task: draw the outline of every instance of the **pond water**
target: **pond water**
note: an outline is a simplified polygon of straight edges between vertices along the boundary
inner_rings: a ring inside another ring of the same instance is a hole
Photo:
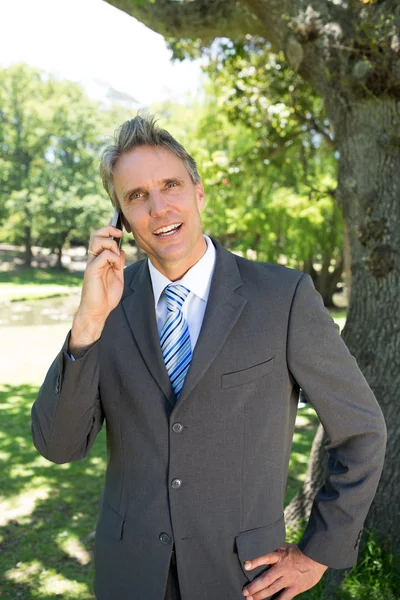
[[[58,323],[71,322],[79,304],[80,294],[72,294],[72,295],[36,300],[30,300],[19,302],[9,302],[0,304],[0,326],[14,326],[53,325]]]

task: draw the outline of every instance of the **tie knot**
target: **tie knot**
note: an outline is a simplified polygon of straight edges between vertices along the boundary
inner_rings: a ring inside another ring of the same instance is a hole
[[[172,311],[181,310],[184,302],[191,291],[181,284],[169,284],[164,290],[166,295],[167,301],[167,310]]]

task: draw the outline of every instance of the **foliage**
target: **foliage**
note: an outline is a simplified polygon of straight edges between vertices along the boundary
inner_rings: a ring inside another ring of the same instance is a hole
[[[340,211],[334,199],[334,190],[336,183],[336,161],[328,124],[322,104],[306,83],[287,68],[281,55],[271,54],[258,39],[250,38],[238,42],[224,41],[215,46],[206,69],[210,82],[208,88],[206,113],[200,120],[197,136],[202,169],[208,200],[205,221],[207,230],[234,250],[244,253],[250,248],[258,259],[274,262],[281,261],[296,268],[305,269],[307,264],[328,259],[330,268],[340,260],[342,249],[342,221]]]
[[[351,569],[346,570],[343,580],[336,591],[334,596],[326,594],[326,582],[325,577],[312,589],[298,596],[299,600],[324,600],[328,597],[337,600],[398,600],[400,587],[400,566],[398,557],[390,553],[386,553],[379,543],[376,535],[372,532],[364,532],[366,539],[361,550],[357,565]],[[295,530],[287,531],[287,540],[296,544],[300,539],[305,524],[303,523]]]
[[[372,532],[366,532],[366,540],[363,547],[362,555],[356,567],[351,571],[346,574],[344,581],[341,587],[343,600],[395,600],[399,598],[400,590],[400,562],[399,558],[390,553],[386,552],[379,543],[376,535]]]
[[[107,220],[111,210],[109,201],[102,192],[98,172],[98,157],[105,131],[110,127],[116,111],[101,110],[98,104],[88,99],[77,84],[58,81],[25,65],[16,65],[0,71],[0,109],[2,118],[0,124],[0,216],[3,220],[1,236],[4,241],[29,245],[33,243],[58,250],[60,257],[63,246],[73,237],[83,241],[87,239],[91,231]]]

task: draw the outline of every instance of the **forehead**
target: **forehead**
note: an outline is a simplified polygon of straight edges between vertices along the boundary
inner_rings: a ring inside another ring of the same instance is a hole
[[[175,176],[186,177],[190,176],[182,160],[177,156],[164,148],[160,147],[141,146],[129,152],[125,153],[117,159],[114,169],[114,181],[117,186],[119,182],[124,182],[129,181],[132,185],[135,181],[138,185],[147,181],[152,182]]]

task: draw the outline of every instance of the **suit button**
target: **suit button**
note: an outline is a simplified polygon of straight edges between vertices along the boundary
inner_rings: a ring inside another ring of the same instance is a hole
[[[179,423],[174,423],[172,427],[172,428],[175,433],[179,433],[182,432],[183,428],[183,425]]]
[[[182,483],[183,482],[179,479],[174,479],[171,484],[172,488],[177,489],[181,487]]]
[[[165,533],[161,533],[159,536],[160,541],[164,544],[169,544],[171,543],[171,539],[169,535]]]

